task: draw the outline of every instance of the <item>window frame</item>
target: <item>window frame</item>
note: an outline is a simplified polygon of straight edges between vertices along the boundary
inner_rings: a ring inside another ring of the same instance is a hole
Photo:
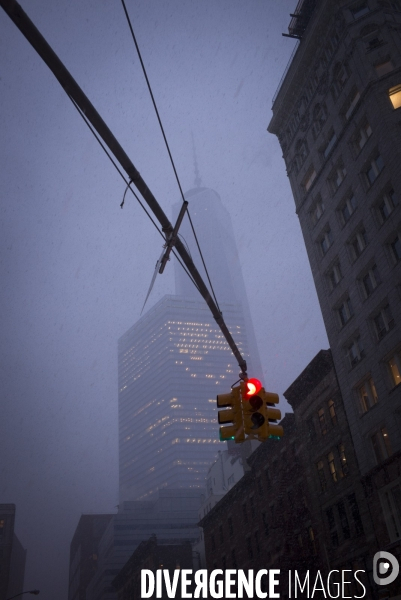
[[[378,397],[376,387],[372,376],[370,374],[363,382],[356,387],[356,392],[358,400],[358,405],[360,414],[363,415],[370,411],[378,402]]]

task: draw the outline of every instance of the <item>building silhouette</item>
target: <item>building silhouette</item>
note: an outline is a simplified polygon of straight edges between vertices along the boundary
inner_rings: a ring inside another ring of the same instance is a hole
[[[216,405],[216,394],[230,391],[230,386],[238,380],[239,368],[226,341],[203,299],[179,264],[175,263],[176,295],[165,296],[120,338],[118,346],[119,394],[119,462],[120,502],[148,498],[164,487],[204,489],[206,473],[222,444],[219,440]],[[204,188],[196,188],[187,194],[190,212],[218,302],[226,322],[240,350],[248,362],[250,372],[260,377],[261,369],[230,218],[219,197],[214,191]],[[195,241],[186,218],[180,231],[201,274],[203,267]]]
[[[16,508],[15,504],[0,504],[0,600],[6,600],[6,598],[22,593],[23,589],[27,551],[22,545],[15,533],[15,520]]]
[[[99,547],[100,541],[107,526],[114,515],[110,514],[87,514],[81,516],[70,545],[69,582],[68,600],[86,600],[86,589],[89,583],[96,573],[98,567],[99,551]]]
[[[400,2],[371,0],[364,2],[337,1],[301,2],[290,24],[290,33],[301,39],[273,103],[273,115],[268,130],[278,136],[283,152],[340,385],[362,475],[401,450],[401,361],[400,308],[401,256],[400,171],[401,153],[399,141],[401,90]]]

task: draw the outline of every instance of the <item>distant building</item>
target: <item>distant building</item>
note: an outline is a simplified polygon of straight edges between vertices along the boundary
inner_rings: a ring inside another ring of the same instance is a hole
[[[160,489],[169,487],[199,489],[203,488],[207,470],[222,445],[219,439],[216,405],[216,394],[227,392],[238,379],[239,367],[224,337],[203,299],[179,264],[175,263],[176,287],[177,295],[165,296],[120,338],[118,348],[119,390],[119,464],[120,502],[149,498]],[[249,364],[250,374],[261,376],[260,362],[246,298],[246,293],[229,216],[215,191],[196,187],[186,195],[191,216],[221,311],[237,345]],[[186,216],[180,230],[195,262],[208,281]]]
[[[86,600],[86,589],[97,569],[99,549],[99,542],[105,530],[113,515],[109,514],[95,514],[91,515],[82,515],[80,519],[70,546],[69,585],[68,600]]]
[[[230,440],[228,443],[229,450],[219,451],[217,459],[211,466],[208,471],[206,479],[206,495],[202,497],[202,502],[199,509],[199,519],[201,520],[244,475],[243,455],[240,451],[240,447]],[[193,549],[197,556],[199,561],[199,568],[205,568],[206,564],[204,539],[202,529],[200,529],[200,535],[198,541],[193,545]],[[248,443],[249,447],[249,451],[251,451],[252,446]]]
[[[151,500],[143,501],[129,501],[120,506],[118,514],[112,516],[101,539],[98,549],[98,567],[87,588],[86,595],[86,600],[117,600],[117,591],[112,582],[141,543],[148,540],[153,535],[157,536],[158,542],[163,545],[171,543],[194,543],[199,536],[198,525],[198,510],[203,490],[177,489],[162,489]]]
[[[118,600],[132,600],[141,598],[141,570],[146,569],[155,573],[157,569],[169,570],[170,576],[170,581],[172,581],[176,569],[194,569],[191,543],[187,542],[175,542],[172,540],[166,544],[159,544],[155,535],[148,540],[142,542],[134,552],[112,583],[118,593]],[[173,596],[178,600],[181,598],[181,587],[179,583],[177,589],[177,593]],[[169,598],[163,585],[161,598]],[[152,597],[157,597],[155,593]]]
[[[15,504],[0,504],[0,600],[6,600],[6,598],[19,594],[23,591],[24,577],[27,551],[25,550],[14,532],[15,516],[16,509]]]

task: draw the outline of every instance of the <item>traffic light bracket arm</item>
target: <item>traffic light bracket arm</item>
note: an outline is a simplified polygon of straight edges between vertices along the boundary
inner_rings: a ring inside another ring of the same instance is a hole
[[[88,98],[48,43],[16,0],[0,0],[0,5],[53,73],[64,90],[84,117],[88,121],[119,163],[142,196],[157,219],[166,235],[172,236],[174,229],[172,225],[151,191],[118,141]],[[176,236],[175,248],[183,261],[222,332],[239,365],[242,374],[246,374],[247,365],[225,323],[221,313],[211,296],[207,287],[180,238]]]

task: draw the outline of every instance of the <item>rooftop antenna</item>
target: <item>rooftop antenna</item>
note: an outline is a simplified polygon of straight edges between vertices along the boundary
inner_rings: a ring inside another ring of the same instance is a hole
[[[192,139],[193,153],[194,160],[195,178],[194,183],[197,188],[200,188],[202,183],[199,172],[197,160],[196,152],[193,133],[191,132]]]

